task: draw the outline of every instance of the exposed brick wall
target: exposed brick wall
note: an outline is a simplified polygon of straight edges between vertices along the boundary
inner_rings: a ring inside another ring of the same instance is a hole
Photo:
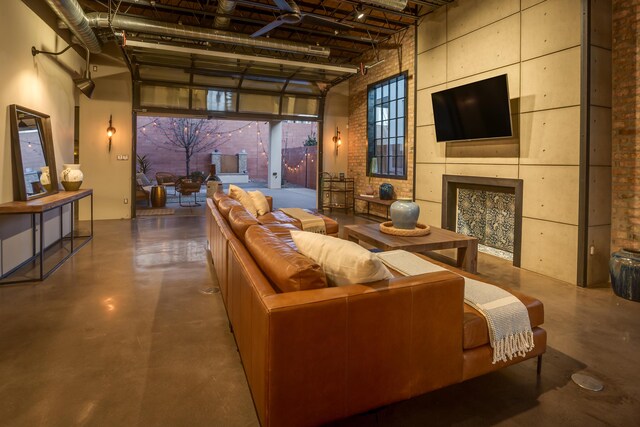
[[[381,50],[379,57],[383,62],[369,69],[366,75],[357,75],[349,80],[349,94],[348,165],[348,176],[355,179],[356,194],[362,193],[369,184],[369,179],[366,175],[367,137],[367,86],[404,71],[408,71],[408,79],[407,102],[408,107],[406,148],[407,158],[407,180],[380,178],[371,178],[370,184],[377,191],[380,184],[387,182],[394,186],[396,197],[413,197],[413,188],[414,126],[414,95],[415,77],[414,73],[415,47],[414,29],[409,29],[401,37],[401,49]],[[375,62],[374,58],[366,62]],[[371,205],[372,211],[377,207]],[[356,209],[363,210],[362,205]]]
[[[612,62],[612,89],[613,95],[612,118],[612,252],[624,247],[640,250],[640,89],[639,85],[640,77],[640,0],[613,0],[613,10],[612,31],[613,39]]]
[[[210,140],[214,141],[208,149],[193,156],[190,163],[190,170],[208,173],[212,150],[217,149],[223,154],[234,155],[244,149],[247,153],[247,166],[250,180],[258,182],[266,182],[267,176],[267,154],[269,150],[269,124],[265,122],[222,120],[212,120]],[[171,118],[142,116],[138,119],[137,134],[137,155],[146,155],[150,162],[150,170],[146,175],[153,180],[156,172],[169,172],[178,175],[185,175],[185,153],[166,149],[166,145],[158,143],[165,137],[152,123],[170,123]],[[309,135],[317,135],[317,122],[284,122],[282,147],[301,147]]]

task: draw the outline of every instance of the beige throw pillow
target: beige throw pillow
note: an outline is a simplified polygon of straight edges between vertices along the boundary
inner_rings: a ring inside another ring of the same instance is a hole
[[[257,211],[258,216],[260,216],[270,212],[269,204],[266,198],[263,193],[258,190],[254,191],[249,191],[248,193],[250,196]]]
[[[229,196],[234,199],[240,202],[245,208],[248,212],[257,217],[257,210],[254,204],[250,195],[246,191],[239,187],[232,184],[229,187]]]
[[[338,286],[352,284],[365,283],[392,278],[393,276],[380,260],[374,254],[353,242],[315,233],[300,231],[291,231],[292,238],[300,252],[320,265],[323,269],[331,285]]]

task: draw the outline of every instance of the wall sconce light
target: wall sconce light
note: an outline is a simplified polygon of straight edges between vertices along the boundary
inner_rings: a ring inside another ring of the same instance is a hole
[[[109,126],[106,131],[109,139],[108,148],[109,152],[111,151],[112,141],[112,136],[116,133],[116,129],[112,126],[112,115],[110,115],[109,124]]]
[[[334,137],[332,139],[335,145],[335,154],[337,157],[339,149],[339,148],[342,144],[341,136],[341,132],[339,130],[337,126],[336,128],[336,133]]]
[[[92,81],[89,69],[90,65],[90,54],[89,50],[85,45],[74,43],[67,46],[66,48],[59,52],[54,52],[42,51],[35,48],[36,47],[32,45],[31,52],[34,57],[40,53],[57,56],[62,54],[74,46],[80,46],[86,50],[86,66],[85,71],[83,76],[72,79],[77,88],[85,95],[90,99],[95,88],[95,83]]]

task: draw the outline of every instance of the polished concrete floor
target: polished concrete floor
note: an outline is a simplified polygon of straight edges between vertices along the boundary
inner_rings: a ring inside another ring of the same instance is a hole
[[[94,239],[43,283],[0,287],[0,426],[250,426],[258,424],[250,394],[219,293],[209,293],[217,284],[206,250],[203,216],[165,216],[116,221],[97,221]],[[482,275],[540,298],[545,304],[548,345],[541,377],[537,379],[533,360],[467,382],[337,422],[336,426],[514,425],[627,426],[640,425],[640,304],[615,297],[609,289],[582,289],[515,268],[504,261],[480,253],[479,270]],[[602,380],[606,387],[599,394],[578,388],[569,377],[576,372],[588,373]],[[361,221],[350,216],[334,214],[343,223]]]

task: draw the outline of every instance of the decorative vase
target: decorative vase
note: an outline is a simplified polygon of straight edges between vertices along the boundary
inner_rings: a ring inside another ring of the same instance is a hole
[[[51,180],[50,173],[50,168],[47,166],[45,166],[40,168],[41,172],[40,178],[40,182],[47,192],[51,192],[52,190]]]
[[[640,302],[640,251],[624,248],[619,251],[612,254],[609,264],[612,288],[615,294],[620,297],[633,301]]]
[[[66,191],[74,191],[79,189],[82,183],[83,179],[83,174],[80,168],[80,164],[63,164],[64,168],[61,174],[61,182]]]
[[[375,189],[369,184],[364,188],[364,192],[363,194],[369,195],[373,196],[375,193]]]
[[[382,200],[392,200],[393,198],[393,185],[392,185],[388,183],[384,183],[380,185],[379,190],[379,198]]]
[[[420,211],[419,205],[410,198],[400,198],[390,206],[390,214],[393,227],[401,229],[409,229],[413,230],[416,226]]]

